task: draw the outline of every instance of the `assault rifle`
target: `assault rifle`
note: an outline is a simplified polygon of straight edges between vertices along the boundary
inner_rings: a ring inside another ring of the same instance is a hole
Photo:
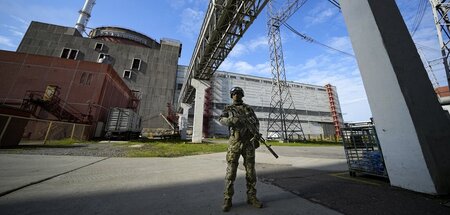
[[[251,139],[252,143],[254,141],[258,141],[259,143],[263,143],[272,155],[276,158],[280,157],[276,154],[276,153],[271,147],[271,145],[268,145],[266,142],[266,141],[259,132]]]
[[[239,119],[242,120],[243,120],[245,125],[248,126],[248,127],[250,131],[254,136],[251,140],[251,142],[256,142],[264,144],[271,154],[276,158],[280,157],[276,154],[276,153],[271,147],[271,145],[267,145],[266,141],[259,132],[259,130],[256,125],[256,120],[252,117],[246,116],[248,117],[243,117]],[[249,120],[249,118],[251,119],[253,120]]]

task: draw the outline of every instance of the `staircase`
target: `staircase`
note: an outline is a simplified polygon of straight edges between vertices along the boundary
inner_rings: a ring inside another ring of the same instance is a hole
[[[20,108],[31,113],[34,117],[39,118],[37,111],[39,107],[49,113],[56,117],[59,121],[63,121],[75,123],[91,123],[92,119],[92,116],[88,114],[83,114],[78,111],[72,107],[64,101],[59,97],[59,90],[55,91],[50,97],[44,93],[46,92],[41,91],[27,91]]]

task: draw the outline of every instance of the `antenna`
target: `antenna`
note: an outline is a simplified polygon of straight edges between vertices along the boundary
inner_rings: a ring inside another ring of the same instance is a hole
[[[79,31],[82,36],[84,32],[88,22],[91,15],[91,12],[95,3],[95,0],[86,0],[82,10],[79,11],[80,15],[75,26],[75,28]]]

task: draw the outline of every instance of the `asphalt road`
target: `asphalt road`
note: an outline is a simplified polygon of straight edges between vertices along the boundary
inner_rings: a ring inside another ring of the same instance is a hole
[[[174,158],[128,158],[81,156],[66,156],[3,154],[0,149],[0,214],[222,214],[220,207],[222,203],[223,181],[226,165],[224,159],[226,153],[222,153]],[[267,205],[262,209],[255,209],[245,203],[245,172],[242,166],[239,167],[238,176],[235,186],[235,196],[232,209],[229,214],[377,214],[450,214],[449,196],[438,197],[416,193],[390,186],[387,180],[361,175],[351,178],[346,171],[347,167],[343,149],[339,147],[273,147],[281,157],[276,159],[262,146],[257,152],[258,197]]]

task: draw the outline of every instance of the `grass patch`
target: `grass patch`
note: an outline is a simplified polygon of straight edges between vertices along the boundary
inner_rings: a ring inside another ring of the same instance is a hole
[[[315,141],[299,142],[294,142],[284,143],[277,141],[267,141],[268,144],[274,146],[296,146],[300,147],[305,146],[315,146],[319,147],[324,146],[342,146],[342,143],[340,142],[319,141]]]
[[[45,145],[49,145],[68,146],[73,145],[79,143],[98,143],[96,142],[84,140],[73,139],[69,138],[64,138],[66,139],[56,140],[47,140],[47,143],[46,141]]]
[[[49,140],[44,144],[47,145],[73,145],[73,144],[82,142],[84,142],[76,139],[66,138],[67,139],[55,140]]]
[[[171,143],[163,142],[143,143],[131,142],[127,144],[133,145],[138,144],[143,144],[143,146],[137,149],[133,148],[126,153],[127,157],[176,157],[192,155],[206,154],[211,153],[224,152],[227,150],[228,144],[209,144],[201,143],[203,144],[181,143]]]

